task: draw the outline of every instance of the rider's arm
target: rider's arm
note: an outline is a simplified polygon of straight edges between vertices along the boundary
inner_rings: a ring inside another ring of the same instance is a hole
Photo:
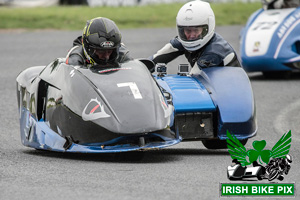
[[[200,57],[198,58],[197,63],[200,68],[210,67],[215,66],[228,66],[241,67],[241,65],[236,54],[236,53],[232,47],[223,37],[216,33],[212,40],[207,44]]]
[[[157,51],[157,53],[150,57],[150,61],[151,60],[155,63],[168,63],[184,53],[182,45],[179,42],[176,38],[174,39],[173,39],[161,49]]]
[[[69,52],[67,56],[66,57],[66,64],[73,65],[83,65],[85,64],[82,50],[82,46],[74,46]]]
[[[197,65],[201,68],[205,68],[215,66],[226,66],[237,67],[241,67],[240,61],[239,61],[235,52],[231,52],[224,57],[217,54],[206,54],[201,56],[197,61]]]

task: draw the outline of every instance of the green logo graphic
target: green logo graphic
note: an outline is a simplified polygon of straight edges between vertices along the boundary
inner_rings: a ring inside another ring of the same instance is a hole
[[[272,148],[272,150],[266,150],[264,149],[266,145],[267,144],[265,140],[257,141],[252,142],[253,149],[247,150],[246,149],[235,136],[230,134],[228,130],[227,132],[227,147],[232,159],[237,159],[241,164],[243,166],[249,165],[258,160],[261,164],[266,163],[264,164],[268,164],[271,158],[285,158],[286,156],[289,152],[291,145],[291,131],[288,132],[283,135],[279,140]]]

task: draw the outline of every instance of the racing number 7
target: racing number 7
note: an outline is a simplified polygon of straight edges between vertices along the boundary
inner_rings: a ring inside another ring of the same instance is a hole
[[[127,82],[125,83],[118,83],[117,86],[120,87],[129,87],[135,99],[142,99],[142,96],[135,82]]]

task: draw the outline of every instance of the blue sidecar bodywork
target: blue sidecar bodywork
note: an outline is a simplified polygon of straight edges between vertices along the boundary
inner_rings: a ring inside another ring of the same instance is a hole
[[[196,139],[212,141],[216,140],[225,140],[227,131],[234,134],[239,140],[245,140],[255,135],[257,131],[256,115],[255,110],[255,103],[251,85],[247,75],[243,69],[238,67],[211,67],[202,70],[195,74],[185,76],[179,75],[174,75],[156,76],[157,81],[161,87],[173,96],[174,113],[175,117],[174,128],[179,130],[179,135],[182,136],[183,141]]]

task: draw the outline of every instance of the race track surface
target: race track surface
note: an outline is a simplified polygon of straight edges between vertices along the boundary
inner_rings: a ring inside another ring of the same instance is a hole
[[[1,105],[0,166],[0,200],[28,199],[32,200],[37,199],[50,200],[57,199],[120,199],[124,200],[143,199],[168,199],[177,200],[219,199],[219,184],[231,182],[227,179],[226,169],[231,163],[231,159],[227,150],[208,150],[199,142],[187,142],[164,149],[146,152],[143,159],[139,161],[134,161],[109,155],[69,154],[39,151],[25,147],[21,144],[18,118],[16,90],[16,78],[18,73],[30,66],[45,65],[57,57],[64,57],[71,46],[73,39],[80,35],[82,31],[20,31],[16,32],[2,31],[0,35],[0,56],[1,66],[0,81]],[[292,131],[292,145],[290,153],[294,159],[290,173],[282,182],[295,182],[297,188],[300,181],[299,165],[300,135],[300,73],[294,74],[289,80],[267,80],[259,73],[249,74],[255,97],[258,126],[258,135],[248,141],[245,148],[252,148],[253,140],[266,140],[267,144],[266,149],[270,149],[288,129]],[[152,29],[122,30],[124,42],[130,50],[132,56],[136,58],[144,58],[151,55],[176,35],[175,28],[165,28],[163,29]],[[239,50],[239,32],[242,26],[232,26],[228,27],[217,27],[217,32],[224,36],[238,52]],[[168,65],[168,72],[175,72],[179,63],[187,61],[182,57]],[[297,189],[297,197],[300,194]]]

